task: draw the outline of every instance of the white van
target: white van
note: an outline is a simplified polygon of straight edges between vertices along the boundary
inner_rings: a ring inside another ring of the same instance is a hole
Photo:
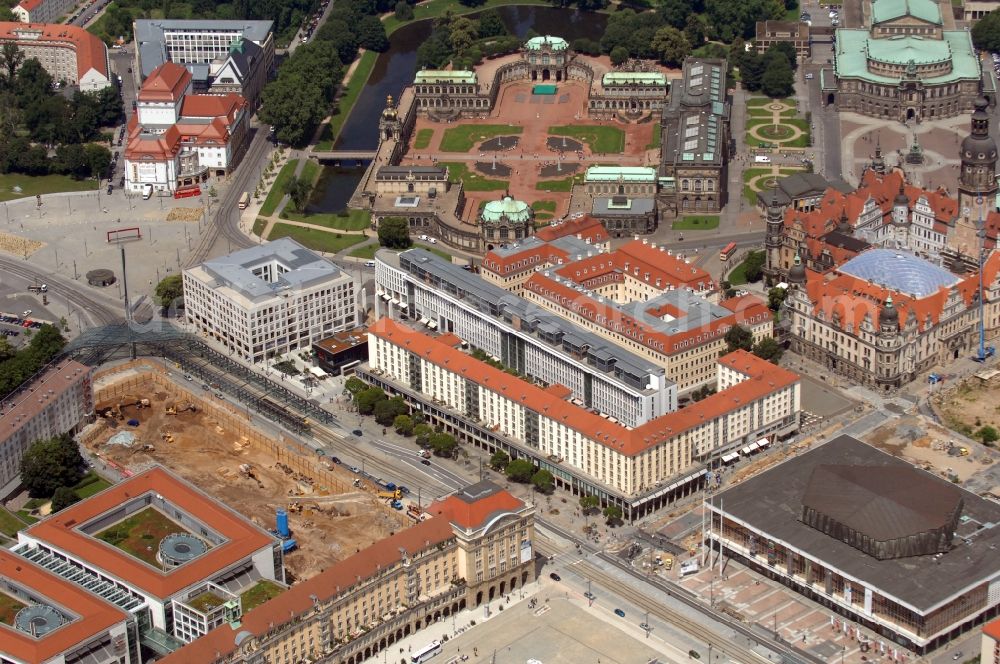
[[[153,192],[153,188],[152,184],[145,184],[143,187],[142,196],[143,200],[147,200],[151,197]]]
[[[762,155],[757,155],[759,156],[755,156],[755,162],[758,163],[771,163],[771,158],[770,156]]]
[[[700,567],[698,559],[693,559],[685,562],[681,564],[680,569],[680,574],[682,577],[699,572]]]
[[[365,267],[369,267],[372,268],[376,266],[376,264],[374,260],[369,260],[365,262]]]

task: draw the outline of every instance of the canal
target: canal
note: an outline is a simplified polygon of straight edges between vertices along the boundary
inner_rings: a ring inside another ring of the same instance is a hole
[[[359,97],[336,142],[335,149],[354,150],[370,150],[376,148],[378,141],[378,120],[388,95],[398,98],[404,88],[412,82],[416,71],[417,49],[431,34],[433,20],[425,20],[405,25],[390,36],[390,48],[378,57],[367,84]],[[607,20],[607,15],[568,9],[539,6],[504,6],[497,9],[505,25],[511,33],[523,38],[531,30],[538,34],[559,36],[569,41],[580,38],[599,40],[603,34]],[[307,209],[310,212],[335,212],[345,209],[364,172],[364,166],[331,166],[324,167]]]

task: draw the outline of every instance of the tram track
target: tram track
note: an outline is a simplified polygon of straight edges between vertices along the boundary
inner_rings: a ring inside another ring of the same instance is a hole
[[[581,577],[588,579],[602,586],[641,609],[674,626],[686,633],[711,645],[713,650],[741,664],[751,664],[757,662],[769,662],[767,658],[747,648],[742,647],[732,642],[732,637],[719,634],[698,621],[670,608],[656,598],[656,594],[648,595],[631,586],[622,582],[586,560],[580,560],[574,565]],[[656,589],[657,594],[664,592]]]
[[[48,287],[48,294],[61,298],[84,313],[89,320],[96,325],[105,325],[119,323],[124,321],[124,308],[119,309],[86,294],[83,286],[74,282],[67,283],[62,276],[34,269],[22,261],[4,257],[0,257],[0,269],[3,273],[19,277],[33,283],[45,283]]]

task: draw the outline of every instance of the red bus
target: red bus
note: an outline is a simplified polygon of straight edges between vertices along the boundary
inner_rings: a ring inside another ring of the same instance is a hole
[[[197,196],[201,195],[200,187],[195,185],[191,186],[181,187],[174,191],[174,198],[178,199]]]
[[[720,255],[720,261],[726,262],[732,256],[736,249],[736,242],[730,242],[721,250]]]

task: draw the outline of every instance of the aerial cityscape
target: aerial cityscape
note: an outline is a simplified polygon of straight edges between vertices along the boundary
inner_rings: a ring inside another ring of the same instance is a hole
[[[418,0],[13,0],[0,7],[0,583],[0,664],[462,664],[723,664],[1000,663],[1000,229],[1000,0]]]

